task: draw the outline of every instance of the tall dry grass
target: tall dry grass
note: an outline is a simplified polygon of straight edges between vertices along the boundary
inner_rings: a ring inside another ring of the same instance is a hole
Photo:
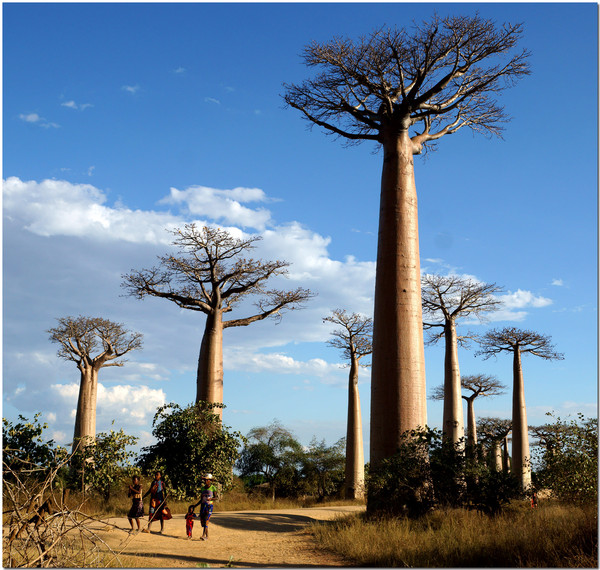
[[[356,515],[328,523],[314,523],[312,530],[320,544],[352,561],[358,566],[419,567],[598,567],[597,540],[597,513],[595,505],[584,507],[545,504],[534,510],[520,503],[493,519],[477,512],[460,509],[437,510],[419,520],[393,519],[368,520],[365,515]]]

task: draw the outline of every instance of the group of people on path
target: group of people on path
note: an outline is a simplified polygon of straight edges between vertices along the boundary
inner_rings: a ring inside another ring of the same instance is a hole
[[[144,508],[143,499],[150,494],[149,520],[148,525],[142,532],[149,533],[153,521],[160,521],[160,531],[162,535],[164,528],[164,522],[172,517],[166,503],[167,497],[167,490],[160,471],[156,471],[153,482],[148,490],[142,496],[142,487],[138,476],[134,476],[128,490],[128,497],[132,497],[132,506],[127,516],[131,527],[130,532],[134,532],[134,519],[137,524],[137,531],[141,530],[140,518],[144,517]],[[199,518],[203,529],[201,540],[208,540],[208,524],[213,511],[214,500],[218,499],[217,490],[213,483],[213,475],[205,474],[202,478],[203,484],[200,490],[200,498],[197,503],[188,507],[188,511],[185,517],[187,538],[191,540],[194,519]],[[200,514],[196,515],[195,510],[200,504]]]

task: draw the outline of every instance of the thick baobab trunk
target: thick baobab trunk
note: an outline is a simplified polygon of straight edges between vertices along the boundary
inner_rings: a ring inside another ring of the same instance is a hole
[[[358,386],[358,371],[359,367],[357,359],[353,358],[351,364],[349,378],[348,412],[347,425],[346,452],[345,475],[345,495],[347,499],[355,499],[364,497],[364,457],[362,424],[359,393]]]
[[[81,372],[80,386],[78,400],[75,423],[73,442],[73,450],[80,439],[85,443],[91,443],[95,440],[96,424],[96,408],[97,400],[98,370],[90,365],[86,365]]]
[[[474,407],[474,398],[466,398],[467,404],[467,440],[468,446],[473,450],[477,444],[477,432],[475,416]]]
[[[461,445],[459,443],[464,436],[464,425],[460,373],[458,359],[456,326],[454,322],[449,322],[444,326],[445,346],[444,379],[443,435],[445,441],[454,445],[459,444],[459,448],[464,448],[464,439]]]
[[[374,466],[383,459],[391,456],[397,451],[401,434],[407,430],[426,425],[426,392],[422,320],[417,198],[414,177],[412,144],[406,130],[387,137],[383,144],[384,158],[382,175],[374,311],[372,369],[370,446],[371,462]]]
[[[222,314],[219,310],[214,313],[207,315],[206,323],[201,345],[198,363],[197,378],[197,388],[196,403],[200,401],[212,403],[223,403],[223,333]],[[222,408],[215,408],[214,413],[222,417]]]
[[[520,350],[517,345],[514,350],[513,373],[513,394],[512,417],[512,470],[521,483],[523,490],[527,490],[531,485],[531,470],[529,462],[530,458],[528,431],[523,379]]]

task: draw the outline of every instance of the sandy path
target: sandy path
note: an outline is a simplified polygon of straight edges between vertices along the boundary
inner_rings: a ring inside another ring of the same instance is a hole
[[[231,561],[231,565],[237,567],[309,567],[346,566],[348,562],[335,555],[318,549],[310,535],[305,530],[306,525],[315,520],[330,520],[347,513],[359,511],[365,508],[358,506],[226,512],[215,512],[211,518],[210,541],[199,540],[202,531],[199,521],[195,521],[192,540],[186,539],[184,515],[174,515],[173,519],[165,522],[164,534],[158,534],[160,523],[153,523],[151,534],[141,533],[130,534],[123,531],[130,527],[126,518],[112,518],[108,521],[118,527],[108,531],[104,530],[97,532],[114,551],[121,552],[120,557],[123,566],[156,567],[222,567]]]

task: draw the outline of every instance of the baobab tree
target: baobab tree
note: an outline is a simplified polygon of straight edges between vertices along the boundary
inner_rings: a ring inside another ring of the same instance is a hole
[[[489,442],[491,451],[491,458],[490,465],[497,471],[508,471],[508,468],[504,469],[504,464],[501,447],[501,443],[505,441],[512,427],[512,420],[492,417],[482,417],[477,422],[477,428],[487,442]]]
[[[372,353],[372,319],[356,313],[348,314],[345,310],[335,309],[330,316],[324,318],[323,321],[331,323],[340,327],[332,331],[328,344],[343,351],[344,356],[349,362],[348,407],[346,446],[345,479],[345,494],[348,499],[362,498],[364,494],[364,454],[362,424],[358,382],[360,359]]]
[[[512,471],[518,478],[524,491],[531,487],[531,473],[528,431],[521,356],[526,353],[548,360],[556,360],[563,359],[563,355],[555,351],[550,337],[533,331],[520,329],[513,327],[507,327],[502,329],[493,329],[477,339],[481,348],[475,355],[483,355],[485,359],[503,352],[512,353],[513,357],[512,441]]]
[[[99,369],[105,367],[124,366],[123,356],[132,351],[142,347],[142,334],[131,332],[125,329],[123,324],[101,318],[80,316],[76,317],[58,317],[58,326],[47,331],[50,335],[50,340],[59,344],[58,356],[75,363],[80,372],[80,383],[73,440],[73,450],[81,439],[85,445],[94,441],[96,432],[96,412]]]
[[[461,380],[458,357],[458,344],[461,339],[457,334],[457,321],[462,318],[471,317],[483,318],[486,313],[496,310],[502,303],[495,295],[503,289],[495,284],[481,283],[471,278],[454,275],[443,276],[427,274],[422,277],[422,304],[424,321],[423,326],[425,330],[440,329],[439,334],[431,334],[429,343],[433,344],[443,337],[445,343],[444,382],[443,434],[446,441],[456,446],[464,435],[463,407],[461,397]]]
[[[322,44],[314,41],[305,48],[303,56],[306,65],[320,70],[317,76],[298,84],[286,84],[284,98],[287,105],[300,111],[309,122],[351,143],[371,141],[383,148],[374,314],[371,403],[371,463],[375,464],[398,451],[403,431],[426,425],[426,397],[422,324],[417,203],[413,157],[440,139],[464,127],[489,135],[498,135],[506,116],[494,97],[529,71],[526,50],[513,54],[522,33],[521,24],[498,26],[479,17],[434,17],[429,23],[415,24],[413,30],[380,28],[356,41],[339,37]]]
[[[289,263],[282,261],[264,261],[241,257],[247,252],[254,248],[261,236],[239,239],[224,230],[187,224],[183,228],[172,231],[175,238],[173,244],[179,248],[176,254],[159,257],[159,267],[134,271],[124,276],[122,285],[131,296],[140,299],[150,296],[166,299],[185,309],[205,313],[206,319],[198,360],[196,402],[223,403],[223,329],[246,326],[269,317],[280,318],[285,311],[300,308],[304,302],[314,295],[308,290],[301,287],[288,291],[265,288],[269,278],[286,274]],[[227,320],[222,317],[235,309],[243,299],[250,296],[255,297],[256,312],[249,316]],[[219,407],[214,410],[221,418],[223,409]]]
[[[462,394],[462,398],[467,402],[467,444],[472,450],[477,444],[477,426],[475,418],[474,401],[478,396],[491,396],[503,394],[505,386],[494,377],[490,375],[479,374],[477,375],[467,375],[461,377],[461,388],[467,391],[468,395]],[[430,399],[435,400],[445,400],[445,385],[439,385],[431,393]]]

